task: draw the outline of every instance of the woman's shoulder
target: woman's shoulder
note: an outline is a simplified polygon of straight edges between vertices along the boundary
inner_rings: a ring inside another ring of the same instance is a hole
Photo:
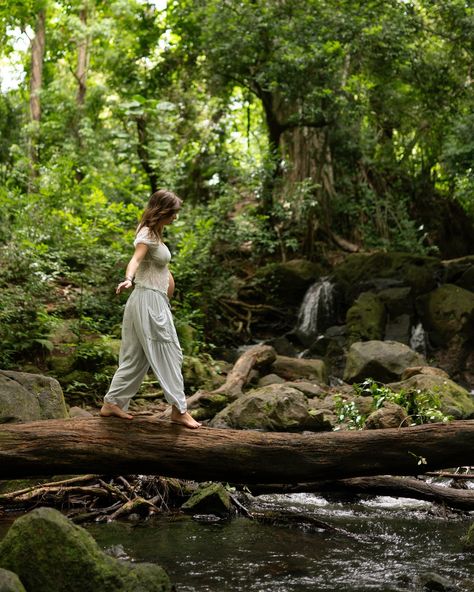
[[[143,226],[138,228],[137,229],[134,243],[135,247],[138,243],[142,243],[150,245],[156,245],[160,242],[154,235],[147,226]]]

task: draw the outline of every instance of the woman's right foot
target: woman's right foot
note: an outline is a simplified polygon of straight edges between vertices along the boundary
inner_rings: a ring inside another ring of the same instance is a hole
[[[104,402],[104,403],[100,411],[100,416],[104,417],[108,417],[115,416],[124,419],[129,419],[129,420],[133,419],[133,416],[125,411],[117,405],[112,403]]]

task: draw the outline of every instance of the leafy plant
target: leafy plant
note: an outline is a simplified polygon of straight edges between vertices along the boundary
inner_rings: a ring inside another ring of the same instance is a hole
[[[444,414],[441,409],[441,398],[439,389],[428,390],[416,389],[412,390],[402,389],[397,392],[382,384],[372,379],[367,379],[361,383],[352,385],[356,394],[365,397],[372,397],[372,411],[379,409],[387,402],[397,404],[407,412],[409,425],[416,425],[434,422],[447,422],[451,420],[451,416]],[[338,421],[347,425],[349,429],[362,429],[368,416],[362,414],[354,401],[344,401],[340,395],[335,396],[335,408]]]

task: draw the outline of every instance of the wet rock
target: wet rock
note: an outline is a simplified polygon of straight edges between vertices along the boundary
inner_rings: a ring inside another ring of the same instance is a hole
[[[258,277],[264,281],[268,290],[268,285],[271,285],[271,289],[274,295],[282,301],[292,304],[302,299],[306,291],[313,282],[321,276],[323,271],[319,264],[303,259],[295,259],[281,263],[271,263],[262,268],[258,273]]]
[[[350,383],[359,382],[367,378],[371,378],[383,382],[388,382],[401,377],[405,369],[409,367],[425,365],[425,361],[422,355],[415,352],[405,345],[397,342],[389,341],[375,341],[357,342],[350,347],[347,357],[343,380]]]
[[[429,334],[431,342],[435,345],[440,346],[444,345],[456,335],[471,336],[474,326],[474,293],[452,284],[445,284],[430,293],[419,302],[423,323]]]
[[[48,592],[64,590],[71,592],[171,592],[173,588],[165,571],[157,565],[147,564],[130,564],[112,558],[105,554],[87,531],[71,522],[59,512],[51,508],[39,508],[16,520],[0,544],[0,567],[16,572],[27,590],[38,592]]]
[[[68,417],[63,393],[58,381],[50,377],[22,372],[0,371],[0,421],[7,422],[18,422],[48,419],[63,419]]]
[[[180,508],[184,511],[195,514],[209,514],[217,516],[230,515],[232,508],[231,500],[229,494],[223,485],[219,483],[212,483],[210,484],[201,484],[193,494]]]
[[[382,290],[377,294],[382,303],[383,303],[388,314],[391,318],[395,318],[404,315],[412,316],[414,312],[414,305],[412,297],[412,288],[405,286],[399,287],[393,287]]]
[[[366,292],[361,294],[348,311],[346,317],[346,324],[349,343],[368,340],[378,340],[383,338],[386,318],[386,313],[385,308],[381,300],[374,294],[370,292]]]
[[[275,384],[250,391],[233,402],[211,420],[210,426],[222,428],[253,429],[268,431],[300,431],[307,430],[318,431],[330,428],[321,414],[310,412],[307,399],[300,391],[283,384]]]
[[[406,421],[408,417],[406,411],[398,405],[394,403],[386,402],[383,407],[371,413],[365,422],[364,427],[366,429],[381,429],[392,428],[407,427]]]
[[[426,391],[431,392],[438,396],[440,401],[440,408],[443,413],[451,416],[455,419],[469,418],[474,417],[474,399],[467,390],[453,381],[442,376],[423,374],[418,374],[406,380],[399,382],[386,385],[396,392],[403,390],[409,392]]]
[[[317,359],[307,359],[293,358],[282,356],[278,356],[272,366],[272,371],[279,376],[287,380],[308,379],[317,381],[326,384],[328,379],[326,366],[323,360]]]
[[[26,592],[24,587],[20,580],[16,574],[10,571],[0,568],[0,592]]]
[[[418,588],[420,590],[423,592],[454,592],[458,591],[458,587],[450,581],[442,576],[438,574],[434,573],[426,573],[419,577]]]

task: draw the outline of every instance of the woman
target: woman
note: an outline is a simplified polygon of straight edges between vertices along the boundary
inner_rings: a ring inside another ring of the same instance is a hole
[[[167,267],[172,255],[162,240],[163,227],[174,221],[182,203],[181,199],[168,190],[159,190],[152,195],[140,221],[134,243],[135,251],[127,266],[125,279],[119,283],[116,289],[117,294],[132,287],[134,281],[135,288],[128,300],[124,312],[119,367],[114,376],[100,412],[101,417],[115,416],[126,419],[134,419],[127,411],[130,401],[138,390],[147,371],[151,367],[164,392],[165,398],[172,406],[171,421],[189,428],[198,428],[201,424],[194,420],[187,411],[181,367],[182,363],[182,353],[174,325],[169,303],[174,290],[174,280]]]

